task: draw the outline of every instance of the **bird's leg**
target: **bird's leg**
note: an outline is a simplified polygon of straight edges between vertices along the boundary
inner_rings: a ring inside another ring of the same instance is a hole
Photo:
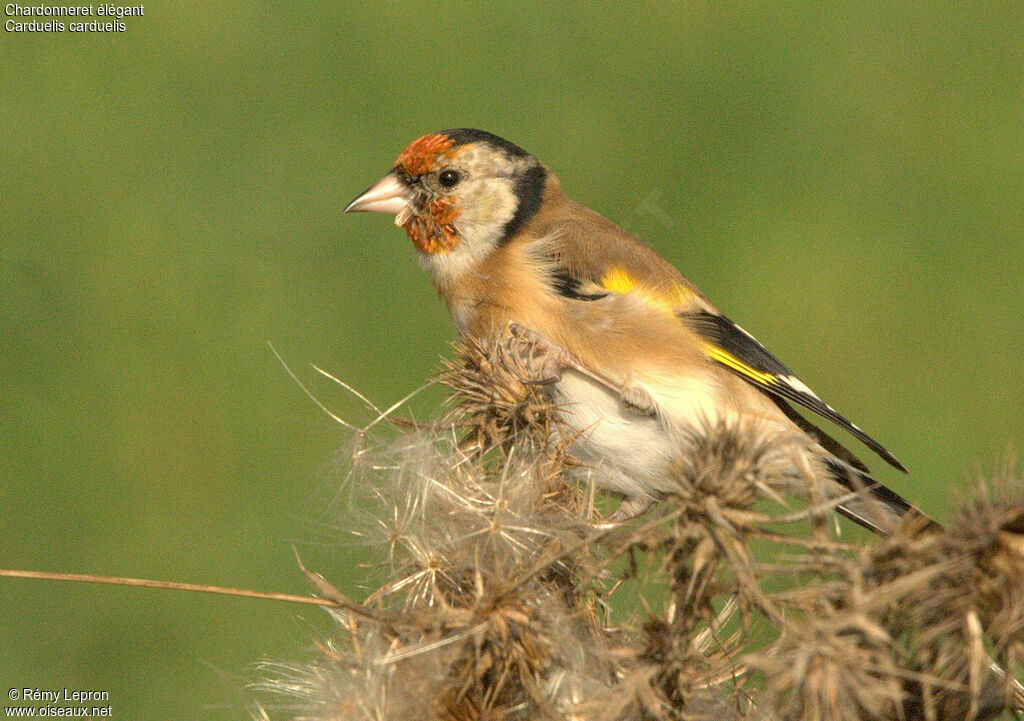
[[[657,415],[657,406],[651,395],[643,388],[635,384],[620,384],[601,373],[588,368],[567,351],[553,343],[542,335],[513,321],[509,326],[511,336],[530,346],[530,360],[536,364],[536,377],[529,382],[544,385],[559,382],[564,370],[571,369],[591,379],[617,394],[625,405],[638,414],[652,416]]]

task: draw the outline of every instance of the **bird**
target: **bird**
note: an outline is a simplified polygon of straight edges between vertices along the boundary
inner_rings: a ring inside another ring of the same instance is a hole
[[[511,325],[545,348],[544,375],[564,421],[576,434],[573,453],[595,470],[597,485],[625,499],[613,516],[622,519],[641,514],[667,492],[672,463],[682,451],[679,440],[710,424],[748,418],[807,435],[817,467],[823,469],[828,497],[839,500],[836,511],[877,533],[888,534],[904,515],[927,516],[894,491],[879,483],[853,453],[796,411],[798,407],[838,425],[893,467],[908,472],[892,453],[825,402],[745,330],[728,318],[691,282],[649,246],[594,211],[568,198],[552,170],[520,146],[483,130],[459,128],[424,135],[407,146],[384,177],[356,197],[344,210],[392,214],[411,240],[418,259],[451,314],[460,338],[491,339]]]

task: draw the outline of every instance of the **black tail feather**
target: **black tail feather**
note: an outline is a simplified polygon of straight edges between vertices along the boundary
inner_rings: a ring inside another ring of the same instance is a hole
[[[941,525],[894,491],[876,481],[868,474],[836,458],[826,456],[825,461],[829,473],[834,480],[850,491],[860,494],[858,498],[847,501],[837,506],[837,512],[871,531],[883,535],[889,535],[895,525],[904,517],[909,515],[925,519],[929,528],[941,529]]]

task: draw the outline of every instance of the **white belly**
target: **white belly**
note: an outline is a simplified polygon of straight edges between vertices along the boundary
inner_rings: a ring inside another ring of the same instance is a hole
[[[686,451],[687,430],[703,428],[718,415],[712,389],[701,383],[673,382],[670,396],[654,393],[650,386],[644,386],[659,408],[659,415],[651,417],[627,406],[616,392],[572,371],[566,371],[553,390],[563,419],[579,436],[571,450],[591,472],[597,486],[633,497],[655,497],[664,489],[672,461]]]

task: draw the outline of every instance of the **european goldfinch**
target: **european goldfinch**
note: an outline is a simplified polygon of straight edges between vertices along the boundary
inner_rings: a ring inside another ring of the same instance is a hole
[[[791,405],[803,407],[839,425],[896,468],[907,471],[890,452],[824,402],[749,334],[721,313],[692,283],[649,247],[598,214],[565,197],[558,180],[546,166],[517,145],[479,129],[453,129],[420,137],[407,147],[384,178],[354,199],[345,210],[391,213],[411,238],[419,259],[451,313],[461,336],[485,340],[513,325],[549,347],[550,386],[565,422],[578,433],[574,453],[595,470],[598,484],[625,497],[623,508],[639,512],[665,491],[671,462],[686,450],[679,443],[707,424],[753,418],[810,436],[816,463],[830,497],[848,496],[837,510],[868,528],[885,533],[898,518],[916,508],[868,476],[866,467],[850,452],[796,412]]]

